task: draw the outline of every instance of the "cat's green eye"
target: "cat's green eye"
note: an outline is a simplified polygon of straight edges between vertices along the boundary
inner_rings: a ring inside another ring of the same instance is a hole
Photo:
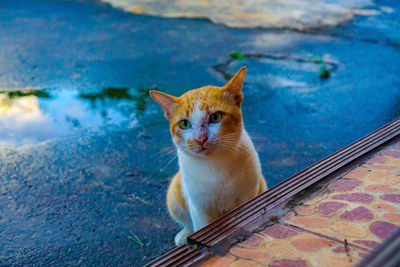
[[[179,125],[180,128],[184,130],[191,128],[191,124],[188,120],[184,119],[185,120],[181,120],[178,125]]]
[[[222,112],[216,112],[212,114],[211,113],[209,120],[210,123],[217,123],[221,121],[222,120],[222,116],[223,116]]]

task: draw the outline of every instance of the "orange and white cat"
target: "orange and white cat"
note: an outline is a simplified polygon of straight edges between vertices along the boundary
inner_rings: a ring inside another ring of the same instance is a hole
[[[241,109],[243,80],[247,69],[243,67],[224,87],[208,86],[189,91],[178,98],[158,91],[150,91],[151,96],[159,103],[164,110],[166,118],[170,121],[170,131],[177,150],[179,166],[179,171],[172,179],[167,194],[167,204],[170,215],[184,228],[175,236],[175,245],[186,244],[187,236],[193,232],[198,230],[229,211],[253,198],[268,189],[262,173],[258,155],[250,138],[243,125]]]

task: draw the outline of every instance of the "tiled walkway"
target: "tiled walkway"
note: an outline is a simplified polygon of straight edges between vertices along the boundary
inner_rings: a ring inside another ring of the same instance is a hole
[[[400,223],[400,142],[384,149],[373,157],[356,168],[329,183],[308,198],[299,200],[299,204],[289,210],[286,216],[262,230],[254,233],[244,241],[234,244],[225,255],[218,255],[205,262],[202,266],[329,266],[337,267],[344,266],[354,266],[377,245],[390,235]]]

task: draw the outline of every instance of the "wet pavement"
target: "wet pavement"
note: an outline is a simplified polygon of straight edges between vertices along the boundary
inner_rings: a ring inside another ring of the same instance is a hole
[[[166,151],[172,146],[168,130],[168,124],[157,104],[148,97],[147,90],[156,88],[176,95],[207,84],[223,85],[231,74],[244,65],[249,66],[244,88],[245,99],[243,106],[244,120],[260,154],[264,175],[271,186],[370,132],[400,115],[400,37],[399,4],[388,1],[375,1],[376,5],[366,8],[349,23],[337,27],[303,31],[228,28],[203,19],[168,19],[127,13],[100,2],[82,1],[0,1],[0,265],[56,265],[60,264],[103,265],[142,265],[173,247],[173,238],[178,228],[168,216],[164,202],[169,177],[177,170],[176,159]],[[329,70],[329,78],[320,78],[322,69]],[[228,55],[232,51],[238,51],[240,56],[234,59]]]

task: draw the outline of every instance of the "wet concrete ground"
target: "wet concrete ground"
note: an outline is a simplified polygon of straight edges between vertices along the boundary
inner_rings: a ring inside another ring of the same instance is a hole
[[[0,1],[0,265],[142,265],[173,247],[173,238],[178,229],[167,213],[164,198],[169,178],[177,169],[176,160],[165,152],[171,145],[167,122],[158,106],[146,94],[147,90],[155,88],[178,95],[190,89],[208,84],[223,85],[227,76],[244,65],[249,66],[244,88],[245,98],[243,109],[246,126],[253,136],[262,161],[264,175],[272,186],[307,166],[352,142],[400,115],[400,4],[389,1],[378,1],[368,9],[380,12],[376,15],[359,15],[349,24],[333,28],[301,32],[281,30],[235,29],[213,24],[206,20],[167,19],[129,14],[102,3],[87,1]],[[238,51],[250,56],[240,59],[230,59],[230,51]],[[320,79],[320,71],[325,66],[330,72],[330,78]],[[143,244],[133,241],[135,234]]]

